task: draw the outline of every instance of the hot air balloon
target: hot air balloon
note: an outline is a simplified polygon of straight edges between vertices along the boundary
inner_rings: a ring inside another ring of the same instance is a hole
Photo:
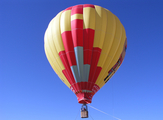
[[[70,7],[64,10],[59,13],[53,18],[49,24],[44,36],[44,47],[47,58],[50,64],[56,73],[62,81],[64,83],[74,92],[77,97],[79,103],[83,104],[84,106],[92,102],[92,98],[98,90],[100,90],[108,81],[118,69],[122,63],[124,58],[127,46],[127,42],[125,30],[123,26],[120,21],[113,13],[106,9],[97,5],[87,4],[82,5],[78,5]],[[87,117],[89,115],[83,115],[83,117]]]

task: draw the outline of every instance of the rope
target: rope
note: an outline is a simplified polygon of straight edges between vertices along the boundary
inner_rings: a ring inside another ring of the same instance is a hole
[[[76,120],[77,120],[77,118],[80,112],[80,109],[75,119]]]
[[[91,115],[89,116],[93,119],[91,120],[94,120]]]
[[[110,116],[118,120],[122,120],[121,119],[109,114],[98,109],[90,105],[89,104],[90,107],[98,111]]]

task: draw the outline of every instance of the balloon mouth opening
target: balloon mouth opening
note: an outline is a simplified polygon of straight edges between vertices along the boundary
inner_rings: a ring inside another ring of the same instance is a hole
[[[81,99],[83,100],[79,100],[78,103],[83,104],[89,104],[93,101],[86,99]]]
[[[93,94],[89,93],[82,93],[84,92],[76,94],[78,101],[78,103],[83,104],[90,104],[92,101]]]

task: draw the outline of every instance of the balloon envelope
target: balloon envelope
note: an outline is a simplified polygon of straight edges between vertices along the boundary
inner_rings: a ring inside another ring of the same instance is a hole
[[[60,78],[76,95],[79,103],[86,104],[91,103],[93,95],[106,84],[109,79],[110,79],[120,66],[124,58],[127,45],[127,42],[125,30],[119,19],[112,13],[108,10],[99,6],[95,5],[87,4],[82,5],[78,5],[70,7],[62,11],[55,16],[51,21],[45,33],[44,40],[44,47],[46,55],[52,67],[56,73]]]

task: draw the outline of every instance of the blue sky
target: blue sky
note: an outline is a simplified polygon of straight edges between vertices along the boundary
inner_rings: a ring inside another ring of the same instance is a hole
[[[0,56],[0,120],[81,120],[79,112],[82,104],[78,104],[77,99],[73,92],[61,82],[51,67],[44,53],[44,33],[51,19],[59,12],[67,7],[79,4],[86,4],[86,3],[98,5],[108,9],[116,15],[125,27],[128,41],[128,46],[126,56],[120,68],[111,79],[94,97],[91,106],[99,109],[111,115],[111,116],[102,113],[90,107],[88,108],[90,117],[86,120],[117,120],[114,116],[123,120],[163,120],[163,76],[162,72],[163,62],[163,41],[163,1],[155,0],[122,0],[80,0],[33,0],[15,0],[14,2],[9,0],[0,0]]]

